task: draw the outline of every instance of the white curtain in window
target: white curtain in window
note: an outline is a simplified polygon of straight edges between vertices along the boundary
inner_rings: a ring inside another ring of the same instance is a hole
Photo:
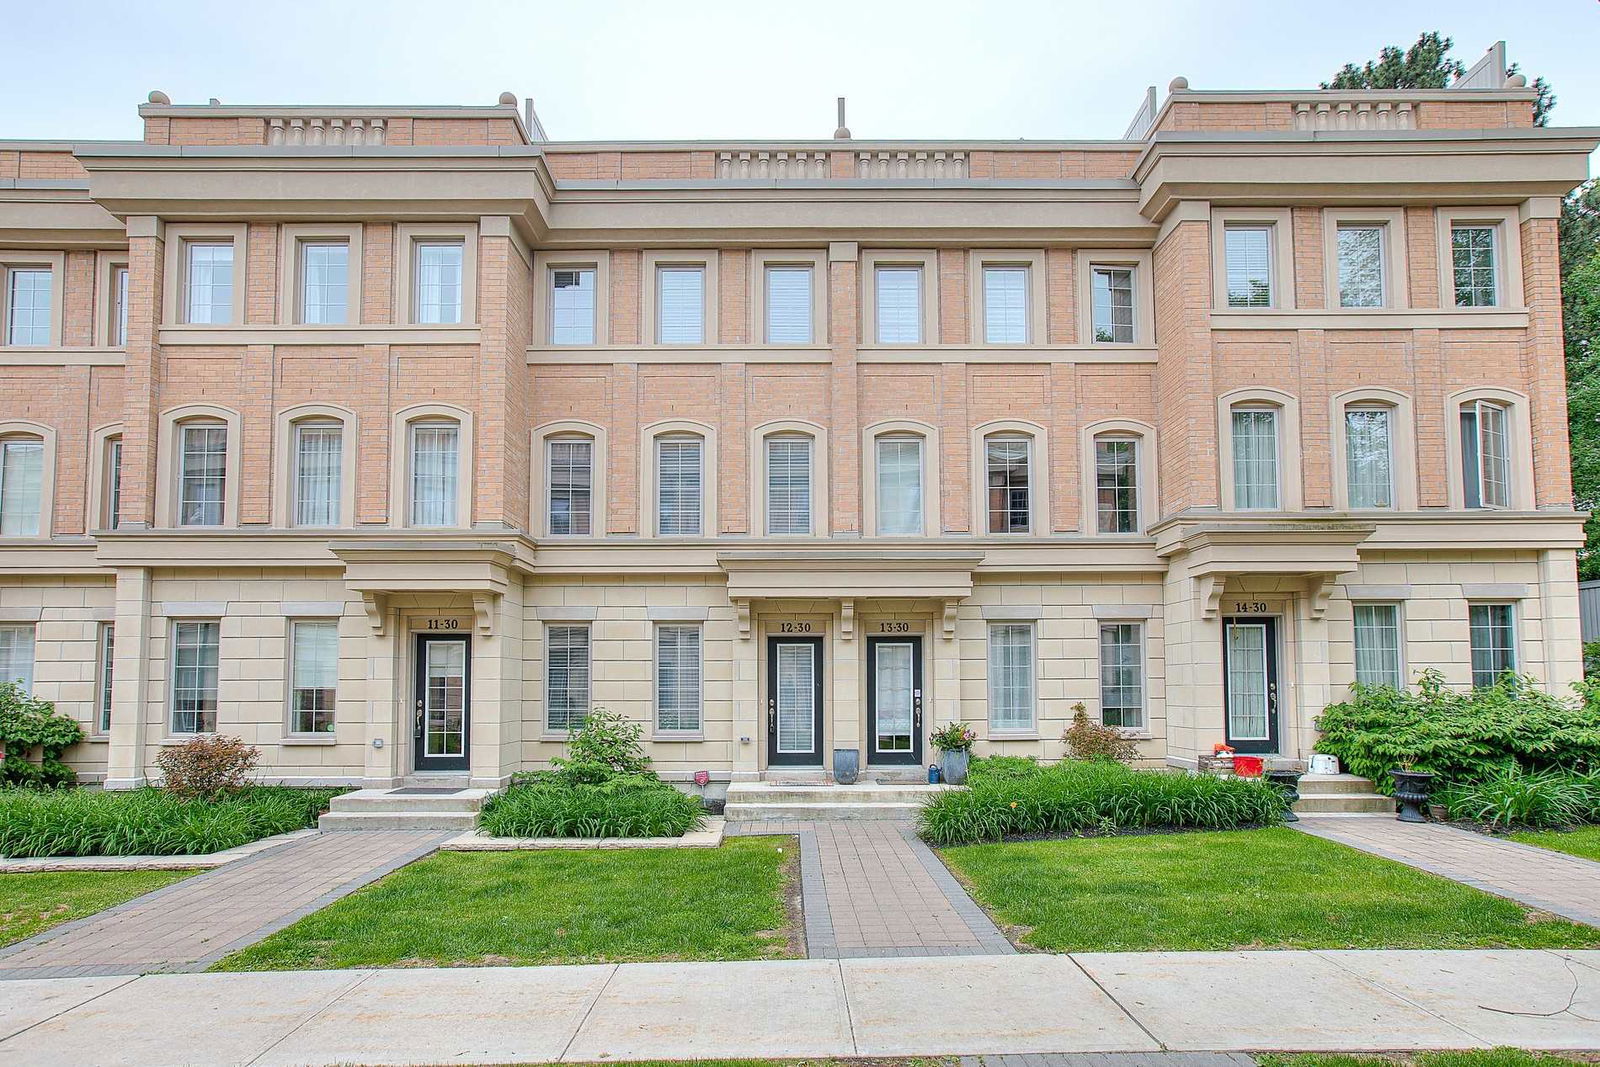
[[[304,322],[308,324],[341,324],[347,322],[349,247],[347,243],[318,242],[302,244],[302,310]]]
[[[589,712],[590,692],[590,628],[586,625],[552,625],[547,630],[546,653],[547,680],[546,691],[546,728],[553,732],[564,732],[572,727],[581,725]]]
[[[767,344],[808,344],[813,342],[813,292],[812,269],[808,267],[786,266],[768,268],[766,272],[766,286]]]
[[[1346,448],[1349,506],[1353,508],[1388,508],[1393,506],[1392,487],[1392,440],[1391,411],[1386,408],[1349,408],[1345,412]]]
[[[989,714],[990,728],[998,730],[1022,730],[1032,728],[1034,720],[1034,649],[1032,624],[1024,623],[991,624],[989,631]]]
[[[1380,685],[1398,689],[1402,687],[1398,606],[1393,604],[1356,604],[1353,608],[1355,682],[1366,685]]]
[[[11,345],[50,345],[52,329],[52,272],[47,269],[15,269],[10,272],[8,327],[7,343]]]
[[[1384,302],[1384,287],[1383,252],[1384,230],[1378,226],[1340,227],[1337,232],[1338,275],[1340,306],[1345,307],[1381,307]]]
[[[922,271],[916,267],[880,267],[875,270],[877,342],[881,344],[918,343],[922,342]]]
[[[179,513],[179,525],[218,526],[225,520],[227,429],[223,424],[184,425],[181,429],[181,467]]]
[[[293,627],[292,669],[293,675],[293,732],[300,733],[330,732],[334,727],[338,669],[338,623],[332,619],[296,622]]]
[[[657,628],[657,726],[664,731],[694,731],[700,729],[702,669],[700,627],[693,625],[662,625]]]
[[[663,437],[657,439],[657,484],[658,510],[657,533],[663,536],[699,536],[703,529],[703,441],[694,437]]]
[[[0,443],[0,536],[15,537],[37,537],[41,531],[44,446],[41,438],[9,438]]]
[[[775,535],[806,535],[812,532],[812,492],[811,488],[812,442],[809,437],[784,435],[767,438],[767,533]]]
[[[983,271],[985,341],[992,344],[1005,343],[1026,343],[1028,339],[1028,270],[1024,267],[988,267]]]
[[[1144,727],[1142,640],[1141,627],[1136,623],[1107,623],[1100,626],[1100,690],[1102,721],[1105,725],[1139,729]]]
[[[417,244],[415,252],[415,301],[417,322],[424,324],[452,324],[461,322],[463,282],[463,245],[459,242],[426,242]]]
[[[310,424],[296,427],[295,524],[303,526],[339,526],[342,470],[342,427],[334,424]]]
[[[13,682],[19,685],[26,691],[31,691],[34,675],[35,643],[35,627],[31,624],[15,624],[11,625],[0,625],[0,682]]]
[[[1273,300],[1271,229],[1266,227],[1227,227],[1224,232],[1227,297],[1229,307],[1271,307]]]
[[[919,535],[924,532],[922,454],[922,438],[897,436],[879,438],[877,442],[877,533],[883,535]]]
[[[232,243],[208,244],[194,243],[187,246],[188,260],[187,293],[187,321],[196,324],[231,324],[233,317],[233,283],[234,251]]]
[[[457,506],[459,458],[459,430],[455,424],[420,424],[412,426],[412,504],[411,524],[415,526],[456,526],[458,521]]]
[[[1226,653],[1228,736],[1233,739],[1252,740],[1265,740],[1269,739],[1268,708],[1266,627],[1259,624],[1238,624],[1226,626]]]
[[[705,273],[702,267],[660,267],[657,273],[658,342],[662,344],[701,344],[705,342]]]
[[[1271,409],[1236,409],[1232,413],[1234,488],[1234,501],[1236,509],[1277,509],[1279,504],[1277,412]]]
[[[586,536],[592,533],[593,458],[593,441],[586,439],[553,439],[548,444],[549,512],[550,532],[555,535],[573,535]]]

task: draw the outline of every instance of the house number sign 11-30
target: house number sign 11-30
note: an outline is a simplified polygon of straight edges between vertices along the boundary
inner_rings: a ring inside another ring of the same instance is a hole
[[[460,628],[461,624],[460,619],[448,618],[430,618],[425,621],[424,629],[433,630],[456,630]]]

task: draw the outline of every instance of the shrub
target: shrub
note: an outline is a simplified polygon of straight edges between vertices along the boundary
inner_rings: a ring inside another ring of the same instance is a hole
[[[650,758],[644,755],[641,744],[642,728],[640,723],[598,706],[588,714],[582,723],[569,731],[566,756],[551,759],[557,775],[569,784],[597,784],[619,776],[653,776]]]
[[[1261,781],[1186,774],[1160,770],[1136,770],[1111,761],[1074,761],[1026,770],[1011,762],[1000,764],[985,759],[970,775],[968,789],[942,793],[921,810],[918,829],[925,839],[939,846],[998,840],[1011,835],[1106,833],[1139,829],[1229,829],[1280,822],[1286,809],[1283,793]]]
[[[551,779],[515,786],[487,801],[480,816],[480,831],[491,836],[520,837],[677,837],[703,825],[705,816],[701,801],[651,777],[624,776],[598,784],[570,784]]]
[[[1501,828],[1513,826],[1561,827],[1600,820],[1600,773],[1576,774],[1548,771],[1529,773],[1516,768],[1501,771],[1479,781],[1450,787],[1436,798],[1447,810],[1451,818],[1483,822]]]
[[[16,683],[0,682],[0,786],[25,786],[50,788],[71,786],[76,780],[75,772],[59,759],[63,751],[84,738],[83,729],[74,719],[59,713],[51,702],[34,698]],[[38,763],[32,759],[38,753]]]
[[[1084,703],[1080,702],[1074,705],[1074,716],[1071,724],[1061,736],[1068,756],[1078,760],[1106,759],[1125,764],[1130,763],[1138,758],[1137,743],[1117,727],[1090,721]]]
[[[180,745],[164,748],[157,757],[157,764],[164,776],[163,788],[174,796],[193,798],[214,798],[239,791],[247,786],[249,773],[254,769],[260,757],[259,749],[244,744],[240,738],[224,736],[197,736]]]
[[[256,787],[215,799],[183,798],[154,787],[118,793],[98,790],[0,790],[0,855],[18,857],[161,855],[198,855],[234,847],[262,838],[311,826],[339,789],[304,790],[281,787]]]
[[[980,779],[1009,780],[1029,777],[1043,772],[1044,768],[1033,757],[1003,756],[989,756],[975,759],[971,762],[969,770],[969,782]]]

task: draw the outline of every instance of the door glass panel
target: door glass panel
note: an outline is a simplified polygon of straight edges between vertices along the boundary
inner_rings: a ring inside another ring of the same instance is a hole
[[[809,753],[815,751],[815,646],[808,643],[781,643],[777,649],[777,750],[782,753]]]
[[[426,643],[425,756],[458,756],[464,754],[466,642],[461,641],[433,641]]]
[[[1227,709],[1229,738],[1236,740],[1265,740],[1269,739],[1268,722],[1267,652],[1266,627],[1258,624],[1229,624],[1226,639],[1228,683]]]
[[[875,678],[876,746],[878,752],[911,752],[913,747],[913,646],[907,642],[877,644]]]

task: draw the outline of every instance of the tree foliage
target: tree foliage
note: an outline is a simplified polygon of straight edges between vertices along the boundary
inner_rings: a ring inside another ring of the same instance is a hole
[[[1392,45],[1381,47],[1377,61],[1370,60],[1360,67],[1350,63],[1341,68],[1330,81],[1321,83],[1323,89],[1440,89],[1465,73],[1465,65],[1449,56],[1454,41],[1433,30],[1421,34],[1416,42],[1408,50]]]

